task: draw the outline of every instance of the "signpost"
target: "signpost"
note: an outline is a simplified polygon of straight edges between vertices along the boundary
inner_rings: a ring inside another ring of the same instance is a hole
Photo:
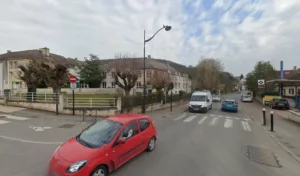
[[[74,91],[76,88],[76,83],[77,79],[76,76],[72,75],[70,75],[69,78],[70,86],[72,90],[72,99],[73,103],[72,101],[73,105],[73,110],[72,108],[73,112],[73,115],[75,115],[75,98]]]
[[[258,88],[260,89],[265,88],[265,80],[263,79],[259,79],[258,82]]]

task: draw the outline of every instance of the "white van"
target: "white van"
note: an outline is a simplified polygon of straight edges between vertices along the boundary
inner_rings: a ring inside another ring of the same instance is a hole
[[[206,112],[211,109],[212,109],[212,96],[210,91],[197,91],[192,94],[192,95],[189,102],[189,112],[198,112],[203,111],[201,112]]]

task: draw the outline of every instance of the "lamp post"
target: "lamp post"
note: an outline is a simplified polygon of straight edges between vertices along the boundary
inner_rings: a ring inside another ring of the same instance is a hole
[[[163,29],[165,29],[165,31],[167,31],[171,30],[171,26],[167,26],[163,25],[162,29],[161,27],[157,32],[155,32],[153,36],[146,40],[146,33],[144,29],[144,40],[143,44],[144,42],[143,55],[143,75],[144,73],[143,80],[143,100],[142,109],[142,113],[145,113],[146,111],[145,103],[146,95],[146,72],[145,74],[146,70],[146,66],[145,59],[146,61],[145,54],[145,44],[150,41],[155,37],[157,33]]]

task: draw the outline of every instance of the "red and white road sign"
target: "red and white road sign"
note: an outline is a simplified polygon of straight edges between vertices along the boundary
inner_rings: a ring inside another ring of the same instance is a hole
[[[69,78],[69,82],[72,83],[76,83],[77,79],[76,76],[72,75],[70,75]]]

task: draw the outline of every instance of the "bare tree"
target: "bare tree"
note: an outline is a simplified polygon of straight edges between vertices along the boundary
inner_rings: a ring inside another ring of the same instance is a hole
[[[196,79],[199,85],[196,87],[199,87],[203,89],[207,89],[212,90],[216,89],[220,82],[219,76],[220,74],[223,70],[223,65],[220,60],[213,58],[202,58],[202,60],[200,60],[197,66],[197,77]]]
[[[171,81],[171,79],[169,73],[165,71],[163,71],[155,70],[151,78],[150,79],[150,83],[157,92],[161,91],[161,89],[162,89],[168,85]]]
[[[131,90],[135,85],[138,78],[138,71],[137,67],[138,63],[137,58],[133,58],[128,56],[127,54],[122,54],[120,53],[115,55],[115,59],[109,64],[109,68],[115,71],[114,80],[115,78],[115,84],[117,85],[124,90],[126,95],[130,95],[129,94]]]

